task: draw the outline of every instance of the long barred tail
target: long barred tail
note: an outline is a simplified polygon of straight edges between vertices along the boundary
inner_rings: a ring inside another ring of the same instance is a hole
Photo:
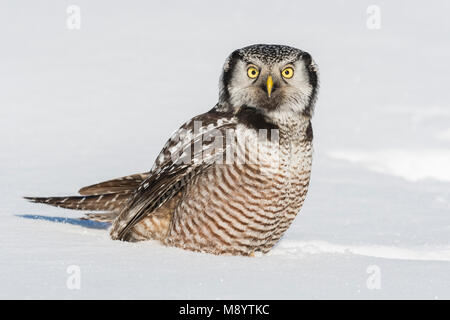
[[[76,210],[103,211],[103,213],[93,213],[87,214],[82,219],[106,222],[111,222],[116,218],[120,211],[130,198],[135,190],[148,175],[148,173],[136,174],[115,179],[82,188],[79,192],[82,196],[56,197],[23,197],[33,203],[41,203],[58,207]]]
[[[63,208],[78,210],[101,211],[106,211],[115,212],[119,211],[122,207],[128,200],[131,195],[128,193],[112,193],[110,194],[106,194],[90,196],[82,196],[60,197],[26,197],[24,198],[34,203],[41,203]]]

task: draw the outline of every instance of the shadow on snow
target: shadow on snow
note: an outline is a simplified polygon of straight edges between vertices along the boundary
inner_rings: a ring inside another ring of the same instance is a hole
[[[16,216],[27,219],[48,221],[52,222],[76,225],[92,229],[107,229],[110,225],[110,223],[93,221],[87,220],[78,219],[62,217],[56,217],[37,215],[23,214],[25,215],[16,215]]]

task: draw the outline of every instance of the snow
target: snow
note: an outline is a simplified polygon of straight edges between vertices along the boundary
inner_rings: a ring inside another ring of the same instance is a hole
[[[438,133],[436,137],[439,139],[444,140],[449,140],[450,142],[450,129],[443,131],[439,133]]]
[[[353,163],[360,164],[371,170],[382,173],[386,173],[395,176],[401,177],[407,180],[413,181],[417,181],[429,178],[450,182],[450,150],[446,150],[438,149],[434,150],[422,149],[420,151],[410,150],[394,149],[392,150],[381,150],[369,152],[365,151],[343,150],[328,153],[331,158],[346,160]]]
[[[71,299],[111,298],[210,299],[265,298],[269,299],[336,298],[377,299],[405,298],[450,299],[450,92],[448,88],[450,45],[448,41],[450,3],[436,0],[431,7],[418,1],[377,1],[381,11],[381,30],[369,30],[366,25],[368,3],[357,1],[310,2],[288,1],[252,1],[152,3],[143,0],[119,4],[105,1],[74,1],[81,10],[81,30],[66,29],[67,3],[9,1],[0,3],[0,36],[3,44],[0,53],[0,195],[0,298],[48,298]],[[312,182],[305,205],[284,238],[270,254],[253,258],[206,255],[163,246],[156,242],[128,243],[109,240],[106,224],[78,220],[77,212],[28,203],[20,197],[74,194],[81,186],[149,169],[166,140],[184,121],[212,107],[217,100],[220,68],[232,49],[255,43],[283,43],[310,51],[320,69],[321,88],[313,122],[315,141]],[[67,287],[71,265],[80,267],[80,290]],[[381,286],[370,286],[376,275]]]

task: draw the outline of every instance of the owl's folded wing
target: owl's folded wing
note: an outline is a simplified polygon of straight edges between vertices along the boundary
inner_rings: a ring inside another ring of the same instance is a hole
[[[158,157],[149,175],[139,186],[130,200],[114,223],[111,232],[111,237],[115,239],[124,240],[129,230],[145,217],[153,212],[181,191],[191,179],[200,173],[205,171],[215,163],[224,161],[226,152],[231,146],[226,140],[227,130],[234,129],[235,121],[230,117],[210,111],[191,120],[174,133],[165,146]]]

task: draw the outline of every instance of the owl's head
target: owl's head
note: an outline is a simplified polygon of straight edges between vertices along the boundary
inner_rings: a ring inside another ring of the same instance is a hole
[[[238,108],[244,106],[255,107],[266,113],[275,112],[294,112],[310,117],[312,114],[318,87],[318,78],[317,67],[312,58],[307,52],[288,46],[258,44],[235,50],[226,60],[220,82],[220,93],[219,102],[228,104],[233,108]]]

